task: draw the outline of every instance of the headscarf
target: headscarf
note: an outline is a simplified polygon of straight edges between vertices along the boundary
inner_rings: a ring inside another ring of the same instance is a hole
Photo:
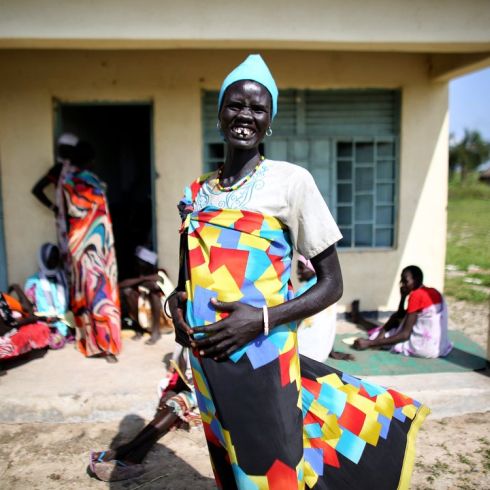
[[[57,141],[57,145],[60,146],[67,146],[75,148],[79,140],[77,136],[72,133],[62,133],[59,137]],[[66,159],[58,155],[57,158],[57,162],[63,164],[65,163]]]
[[[143,246],[138,246],[135,251],[135,256],[139,258],[141,260],[153,266],[156,266],[158,261],[158,257],[156,253]]]
[[[264,86],[270,92],[272,103],[272,108],[271,121],[277,113],[278,89],[274,79],[267,65],[259,54],[251,54],[239,65],[232,71],[228,75],[223,82],[220,90],[218,104],[218,113],[221,108],[223,97],[226,90],[229,86],[238,81],[245,80],[249,80],[257,82]]]
[[[56,310],[56,305],[60,305],[65,308],[68,303],[68,289],[65,274],[59,265],[52,269],[48,267],[47,262],[52,250],[57,246],[51,243],[44,243],[40,248],[38,252],[38,260],[40,284],[46,299],[50,307]],[[56,283],[56,292],[57,296],[56,300],[53,298],[50,283],[54,282]]]
[[[79,138],[75,135],[72,133],[67,133],[69,132],[65,133],[62,133],[59,137],[57,141],[58,145],[64,145],[71,146],[75,147],[79,140]]]
[[[52,269],[48,268],[47,262],[52,251],[56,246],[51,243],[45,243],[38,249],[38,262],[39,270],[40,274],[46,277],[51,278],[55,277],[59,271],[59,266]]]

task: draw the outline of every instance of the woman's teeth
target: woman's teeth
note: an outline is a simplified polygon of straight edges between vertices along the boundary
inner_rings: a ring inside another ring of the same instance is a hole
[[[244,136],[246,137],[251,135],[252,134],[252,130],[250,128],[244,127],[236,127],[232,128],[232,130],[233,133],[239,136]]]

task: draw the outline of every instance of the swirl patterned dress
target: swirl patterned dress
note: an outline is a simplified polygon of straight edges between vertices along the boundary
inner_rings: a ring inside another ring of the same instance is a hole
[[[117,267],[111,221],[103,183],[92,173],[86,170],[69,172],[63,184],[67,215],[67,229],[68,249],[72,266],[71,277],[71,308],[74,314],[77,328],[77,347],[86,356],[92,356],[106,352],[117,355],[121,348],[121,332],[120,306],[117,279]]]
[[[413,462],[415,433],[429,410],[411,397],[354,377],[298,354],[296,323],[274,327],[268,336],[261,335],[235,352],[225,361],[217,362],[193,352],[191,362],[197,398],[217,486],[224,490],[363,489],[381,489],[408,488]],[[290,231],[277,217],[251,210],[223,208],[211,205],[212,198],[201,193],[207,177],[198,180],[186,190],[186,196],[178,206],[188,213],[183,222],[181,246],[181,264],[186,276],[187,306],[187,321],[192,326],[211,324],[227,315],[215,310],[210,302],[212,296],[224,302],[239,301],[258,307],[278,305],[293,298],[290,277],[293,246]],[[204,207],[195,205],[200,198]],[[273,199],[281,201],[276,193]]]

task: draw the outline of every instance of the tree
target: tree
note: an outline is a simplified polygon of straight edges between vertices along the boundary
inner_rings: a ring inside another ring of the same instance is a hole
[[[465,181],[469,171],[473,170],[479,165],[487,160],[490,155],[490,143],[484,140],[479,132],[465,129],[464,137],[460,142],[450,145],[449,154],[449,164],[452,171],[459,165],[461,168],[461,182]]]

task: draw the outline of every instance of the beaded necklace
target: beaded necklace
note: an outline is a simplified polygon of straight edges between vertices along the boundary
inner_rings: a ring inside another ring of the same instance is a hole
[[[259,161],[252,171],[250,172],[237,183],[231,186],[223,186],[220,182],[222,176],[223,170],[223,165],[219,168],[216,181],[216,185],[221,192],[227,192],[234,191],[240,188],[251,179],[262,163],[265,159],[265,157],[261,155]]]

